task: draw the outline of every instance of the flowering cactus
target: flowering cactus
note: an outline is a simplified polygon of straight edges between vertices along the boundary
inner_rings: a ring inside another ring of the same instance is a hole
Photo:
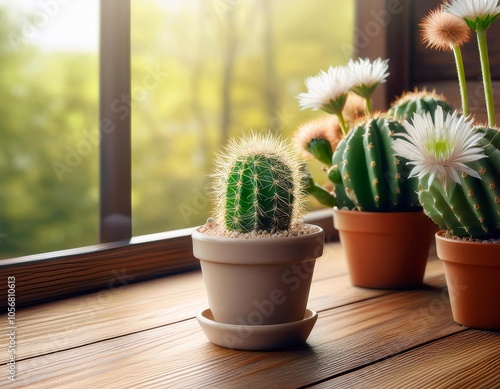
[[[457,112],[445,113],[442,106],[437,107],[434,115],[415,113],[410,124],[407,120],[403,123],[409,134],[394,142],[393,147],[397,155],[407,158],[413,167],[410,176],[417,176],[419,180],[418,196],[426,214],[451,236],[476,239],[500,238],[500,132],[493,126],[495,117],[486,38],[486,31],[500,14],[500,7],[497,0],[486,0],[479,2],[470,2],[466,0],[451,0],[443,5],[442,9],[430,13],[422,22],[425,43],[437,49],[454,49],[462,100],[462,110],[465,116],[460,116]],[[473,119],[468,117],[467,97],[464,71],[459,47],[469,40],[465,25],[476,32],[479,50],[489,128],[473,127]]]
[[[271,136],[261,136],[253,134],[238,140],[232,140],[227,147],[226,153],[219,156],[215,178],[214,187],[216,206],[216,218],[219,225],[224,226],[229,230],[244,233],[255,231],[266,231],[271,232],[287,230],[296,223],[302,209],[302,174],[300,170],[300,165],[293,150],[282,141]]]
[[[313,156],[324,165],[329,179],[333,183],[331,191],[315,183],[310,174],[304,182],[307,192],[315,197],[322,205],[375,212],[384,212],[411,211],[420,209],[417,193],[417,179],[409,177],[409,171],[405,158],[393,156],[392,144],[395,136],[406,133],[406,129],[399,123],[404,120],[409,120],[413,113],[430,113],[432,118],[437,108],[443,109],[447,112],[452,110],[442,95],[425,91],[408,93],[404,95],[393,104],[387,115],[372,115],[370,99],[377,85],[386,81],[388,66],[388,61],[379,59],[372,62],[366,60],[349,61],[347,67],[331,68],[328,73],[322,72],[319,76],[307,79],[308,93],[303,93],[298,96],[300,105],[304,108],[321,109],[338,117],[337,125],[334,121],[319,120],[302,125],[296,133],[295,140],[300,149]],[[341,120],[348,92],[347,88],[366,100],[366,117],[347,128],[345,122]],[[342,83],[336,82],[341,75],[344,79]]]
[[[500,234],[500,135],[497,129],[479,127],[473,129],[471,121],[456,113],[444,115],[442,108],[438,108],[434,119],[429,115],[415,115],[413,124],[404,122],[409,134],[394,142],[393,147],[398,155],[406,157],[414,167],[410,176],[418,176],[419,182],[418,196],[426,214],[437,224],[454,236],[479,239],[498,238]]]

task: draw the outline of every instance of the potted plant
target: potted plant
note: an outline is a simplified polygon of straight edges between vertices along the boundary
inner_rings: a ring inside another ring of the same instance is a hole
[[[500,239],[500,132],[494,125],[494,117],[492,94],[486,50],[480,53],[489,121],[488,126],[474,125],[474,119],[454,113],[445,114],[438,109],[434,118],[429,115],[414,115],[413,124],[404,123],[409,133],[394,142],[393,147],[397,154],[406,158],[414,167],[411,174],[417,176],[419,181],[418,195],[425,212],[442,229],[436,234],[437,254],[443,261],[454,320],[460,324],[479,329],[500,330]],[[444,9],[433,11],[423,22],[424,36],[432,43],[447,41],[449,48],[460,46],[449,40],[447,36],[460,36],[457,29],[450,31],[450,19],[454,18],[456,23],[466,24],[478,33],[480,52],[485,50],[485,31],[500,13],[500,8],[495,0],[472,4],[464,0],[455,0],[446,4]],[[460,82],[462,96],[463,112],[468,112],[464,77]],[[442,34],[443,22],[447,21],[448,34]],[[458,60],[457,67],[462,67]]]
[[[324,231],[316,226],[305,224],[301,221],[304,195],[299,161],[294,151],[281,140],[270,135],[266,136],[253,134],[237,140],[231,140],[224,154],[219,155],[213,186],[215,209],[215,216],[192,234],[194,256],[199,257],[211,311],[198,318],[212,342],[228,347],[257,349],[281,347],[306,340],[317,315],[306,308],[316,258],[323,254]]]
[[[345,249],[351,281],[356,286],[376,288],[409,288],[421,285],[425,270],[429,247],[436,229],[423,213],[416,194],[417,180],[409,177],[409,171],[403,159],[395,156],[391,147],[395,136],[407,132],[398,120],[403,115],[422,110],[434,111],[439,106],[449,107],[442,97],[432,93],[418,92],[407,94],[396,102],[388,114],[371,113],[371,96],[377,85],[385,81],[389,62],[378,59],[373,62],[366,60],[350,61],[347,67],[337,67],[305,80],[309,91],[299,95],[300,105],[304,108],[321,109],[338,117],[338,121],[320,121],[308,122],[300,127],[295,136],[296,144],[322,163],[332,189],[327,189],[315,183],[311,176],[306,176],[306,188],[320,203],[334,208],[334,225],[339,230],[340,240]],[[348,97],[348,91],[352,91],[366,99],[365,116],[350,123],[344,119],[345,103]]]

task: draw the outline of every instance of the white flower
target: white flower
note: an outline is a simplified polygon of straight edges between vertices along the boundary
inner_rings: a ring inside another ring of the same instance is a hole
[[[500,13],[500,7],[498,4],[498,0],[452,0],[445,4],[444,7],[445,11],[464,19],[469,26],[474,30],[481,29],[486,30]]]
[[[301,93],[298,95],[299,103],[302,109],[309,108],[316,110],[322,109],[329,113],[336,113],[341,112],[347,98],[347,94],[352,85],[352,79],[346,67],[341,66],[337,67],[330,66],[328,72],[322,71],[316,76],[307,78],[305,82],[308,89],[308,93]]]
[[[477,142],[484,136],[479,133],[475,133],[471,124],[473,119],[458,115],[456,111],[452,114],[448,113],[444,119],[443,109],[439,105],[435,112],[435,121],[428,111],[425,115],[413,114],[413,125],[405,121],[403,124],[408,133],[399,135],[407,140],[399,138],[393,142],[393,149],[396,154],[407,159],[414,167],[410,173],[410,177],[416,176],[420,179],[429,173],[429,186],[436,177],[445,189],[454,181],[460,184],[459,172],[464,172],[473,177],[480,178],[479,174],[464,163],[475,161],[485,157],[483,148]]]
[[[388,75],[388,59],[384,60],[379,58],[372,62],[367,59],[363,59],[359,58],[356,62],[350,59],[347,66],[352,75],[353,83],[352,90],[356,93],[365,98],[369,98],[379,83],[385,83]]]

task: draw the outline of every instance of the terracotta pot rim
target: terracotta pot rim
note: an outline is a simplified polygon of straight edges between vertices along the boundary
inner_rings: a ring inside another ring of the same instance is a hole
[[[314,227],[315,231],[305,235],[276,238],[263,239],[259,238],[255,239],[248,239],[214,236],[207,235],[196,230],[192,233],[193,247],[193,253],[196,258],[206,261],[239,265],[257,265],[284,264],[307,260],[315,259],[321,256],[323,252],[324,236],[324,232],[322,228],[314,225],[306,224],[307,226]]]
[[[433,221],[421,211],[397,212],[369,212],[353,210],[340,210],[334,208],[334,225],[337,230],[342,231],[348,231],[369,234],[404,234],[409,233],[414,230],[416,225],[427,226],[427,228],[435,230]]]
[[[421,209],[409,211],[383,212],[375,212],[371,211],[371,212],[356,210],[357,209],[352,210],[348,209],[340,209],[337,207],[333,207],[333,209],[334,213],[347,214],[362,214],[373,215],[374,217],[378,216],[382,217],[392,215],[399,215],[416,214],[420,214],[424,212]]]
[[[499,251],[500,253],[500,244],[465,241],[447,238],[442,235],[447,232],[445,230],[440,230],[435,234],[436,240],[436,248],[438,257],[443,261],[477,266],[500,266]]]

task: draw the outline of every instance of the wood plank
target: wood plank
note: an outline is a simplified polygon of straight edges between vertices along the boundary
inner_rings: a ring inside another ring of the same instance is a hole
[[[142,283],[128,285],[117,282],[99,292],[86,295],[25,308],[17,312],[18,331],[23,340],[17,354],[18,360],[45,354],[152,328],[173,323],[195,317],[196,311],[208,307],[208,302],[200,271],[171,276]],[[333,307],[336,303],[341,304],[357,299],[356,293],[351,290],[346,298],[342,293],[336,295],[334,299],[330,298],[329,285],[348,291],[348,280],[346,267],[341,246],[337,244],[326,244],[324,256],[318,260],[314,280],[320,280],[321,285],[314,285],[311,292],[311,298],[318,296],[322,306]],[[7,353],[0,353],[0,363],[5,363],[8,357]],[[332,281],[338,275],[344,276],[340,282]],[[7,321],[6,315],[2,315],[1,320]]]
[[[16,278],[16,304],[18,308],[31,304],[78,295],[84,292],[98,291],[109,286],[120,274],[126,273],[128,283],[138,282],[179,272],[199,268],[199,261],[192,256],[191,229],[187,229],[143,237],[134,238],[129,242],[117,242],[58,252],[0,260],[0,280],[12,276]],[[7,285],[2,283],[0,287],[0,312],[5,312],[7,305]]]
[[[387,294],[373,299],[322,312],[306,346],[291,351],[265,352],[249,352],[229,350],[210,344],[205,337],[196,321],[192,319],[72,349],[25,360],[18,363],[18,385],[28,388],[74,387],[76,382],[81,387],[118,387],[122,388],[187,387],[295,387],[323,380],[341,374],[450,334],[464,330],[452,321],[448,303],[438,288]]]
[[[25,308],[17,312],[18,334],[23,339],[18,350],[18,359],[24,359],[125,335],[129,333],[142,331],[193,318],[197,311],[209,306],[200,272],[191,272],[137,284],[123,285],[119,282],[114,283],[112,288],[107,288],[96,293]],[[367,289],[354,287],[350,284],[344,253],[340,244],[326,244],[324,255],[317,262],[310,294],[310,307],[318,312],[387,294],[395,291]],[[441,262],[432,256],[428,263],[425,280],[427,284],[437,288],[445,286]],[[0,353],[0,363],[5,363],[8,357],[7,353]],[[6,320],[6,314],[0,320]]]
[[[498,388],[500,384],[500,333],[468,330],[445,338],[382,361],[381,362],[311,387],[318,388],[352,388],[367,387],[375,389],[392,387],[401,389],[406,388]]]

